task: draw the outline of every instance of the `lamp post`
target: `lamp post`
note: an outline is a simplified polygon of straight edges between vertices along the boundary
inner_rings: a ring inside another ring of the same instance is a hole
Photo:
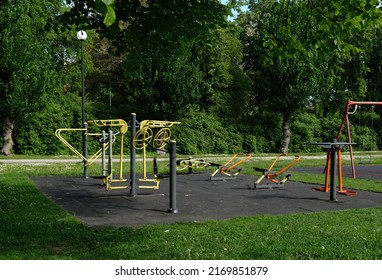
[[[77,32],[77,39],[80,40],[81,44],[81,65],[82,93],[82,128],[84,129],[83,134],[83,155],[85,159],[84,160],[84,177],[88,179],[88,170],[87,165],[88,153],[87,132],[87,125],[85,117],[85,97],[84,76],[84,56],[83,43],[87,38],[87,34],[85,31],[81,30]]]

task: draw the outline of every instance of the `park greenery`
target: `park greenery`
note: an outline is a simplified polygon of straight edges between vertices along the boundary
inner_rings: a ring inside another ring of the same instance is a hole
[[[382,236],[381,231],[382,207],[373,208],[298,214],[278,215],[258,215],[250,217],[240,217],[219,221],[182,222],[173,224],[146,225],[137,227],[91,227],[82,223],[75,217],[56,204],[36,188],[30,176],[77,176],[81,173],[82,163],[41,164],[37,165],[23,164],[20,169],[20,163],[10,164],[0,164],[1,175],[0,180],[0,221],[1,225],[0,236],[0,259],[5,260],[59,259],[72,260],[90,259],[107,260],[133,259],[140,260],[177,260],[182,259],[189,260],[230,259],[241,260],[254,259],[277,260],[298,259],[309,260],[380,260],[382,256],[381,246]],[[347,187],[382,192],[381,182],[377,180],[348,179],[345,183]],[[304,174],[293,172],[293,180],[308,181],[316,184],[324,181],[323,175]],[[269,166],[272,161],[258,157],[243,165],[243,172],[251,172],[255,160],[258,166]],[[304,166],[322,166],[324,159],[304,159]],[[380,154],[372,159],[374,164],[380,164],[382,159]],[[162,169],[167,165],[163,163]]]
[[[76,36],[77,30],[86,30],[88,37],[84,42],[86,106],[86,119],[130,119],[131,113],[137,113],[138,120],[151,119],[181,121],[170,129],[177,142],[178,153],[183,155],[212,154],[228,154],[245,151],[253,154],[287,152],[306,153],[322,151],[317,147],[306,143],[333,139],[340,125],[347,100],[381,101],[382,71],[381,25],[382,18],[378,0],[232,0],[226,5],[217,0],[26,0],[0,0],[0,103],[2,158],[68,157],[69,150],[54,137],[56,128],[81,128],[81,48]],[[77,176],[82,173],[83,163],[68,164],[24,165],[8,163],[0,165],[0,259],[319,259],[381,259],[381,207],[340,211],[283,215],[263,215],[214,221],[151,225],[136,227],[90,227],[47,198],[32,182],[30,176]],[[381,164],[381,157],[368,152],[382,149],[381,109],[377,106],[362,106],[350,117],[353,140],[360,144],[353,147],[374,164]],[[360,190],[382,192],[381,181],[344,178],[347,187]],[[321,185],[325,175],[293,172],[293,180]],[[323,152],[320,160],[304,160],[304,166],[325,166],[325,156]],[[243,173],[253,175],[254,155],[249,163],[243,164]],[[70,141],[80,147],[81,135],[70,135]],[[268,167],[272,161],[259,158],[258,167]],[[169,167],[163,160],[161,170]],[[98,143],[89,142],[91,148]]]
[[[378,0],[324,0],[268,0],[228,1],[227,5],[218,0],[99,0],[95,1],[54,0],[2,1],[0,7],[0,110],[3,154],[44,155],[60,155],[70,153],[53,135],[57,128],[81,128],[81,48],[76,36],[77,30],[86,30],[88,38],[84,43],[85,65],[86,119],[130,119],[131,113],[136,113],[138,120],[150,119],[180,121],[181,125],[173,126],[173,136],[178,142],[177,149],[182,154],[250,152],[254,153],[277,152],[316,152],[319,148],[305,143],[330,140],[334,138],[341,122],[347,100],[370,101],[381,101],[382,64],[381,29],[382,18]],[[381,109],[377,106],[362,106],[350,118],[353,141],[360,143],[356,148],[363,151],[381,149]],[[73,135],[70,140],[80,145],[81,137]]]

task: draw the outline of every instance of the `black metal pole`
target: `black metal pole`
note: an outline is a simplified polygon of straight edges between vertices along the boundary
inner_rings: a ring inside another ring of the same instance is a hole
[[[170,207],[167,211],[167,212],[172,213],[178,213],[178,210],[176,204],[176,141],[171,140],[170,145],[170,191],[169,189],[170,195]]]
[[[87,163],[88,157],[88,153],[87,132],[87,125],[85,115],[85,94],[84,73],[84,55],[83,44],[83,40],[81,40],[81,64],[82,84],[82,123],[84,131],[83,132],[83,155],[85,159],[84,162],[84,177],[88,179],[88,168]]]
[[[136,114],[132,112],[131,117],[131,125],[130,123],[131,129],[131,137],[130,164],[130,191],[129,196],[136,196],[136,149],[134,148],[133,141],[134,137],[136,133]]]
[[[106,139],[107,139],[105,130],[102,130],[102,176],[107,176],[106,163],[106,148],[105,150],[106,144]]]
[[[192,161],[191,163],[192,158],[190,155],[189,160],[189,162],[188,167],[189,165],[188,170],[188,174],[192,174],[193,171],[192,166]]]
[[[335,139],[333,139],[331,147],[330,146],[331,152],[330,150],[331,154],[330,161],[331,159],[330,166],[330,200],[333,201],[337,201],[336,196],[336,159],[337,145],[333,144],[337,142],[337,140]]]

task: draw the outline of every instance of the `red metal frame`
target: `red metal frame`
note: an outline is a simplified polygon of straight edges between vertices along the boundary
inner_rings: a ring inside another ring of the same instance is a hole
[[[337,150],[336,148],[337,158],[337,163],[338,189],[337,193],[348,196],[352,196],[357,195],[357,191],[347,190],[343,189],[343,185],[342,166],[342,161],[341,157],[342,153],[340,148],[338,148]],[[331,153],[331,149],[328,149],[327,152],[326,166],[325,173],[325,186],[320,188],[312,188],[312,190],[327,192],[329,192],[330,188],[329,186],[330,172]]]
[[[354,106],[363,105],[378,106],[382,106],[382,102],[378,102],[360,101],[352,101],[348,100],[345,109],[345,113],[338,131],[336,137],[337,141],[338,140],[341,134],[343,127],[346,121],[347,134],[349,145],[350,156],[351,162],[352,172],[353,178],[356,178],[356,173],[354,163],[352,143],[351,139],[351,135],[349,117],[350,112],[349,111],[350,107],[356,105]]]

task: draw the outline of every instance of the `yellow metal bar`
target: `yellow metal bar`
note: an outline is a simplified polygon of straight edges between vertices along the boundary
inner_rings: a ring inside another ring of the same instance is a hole
[[[139,188],[144,189],[159,189],[160,181],[160,179],[156,177],[154,178],[156,179],[139,179],[139,183],[140,182],[155,183],[155,185],[150,185],[152,186],[146,185],[140,185]]]
[[[268,171],[271,171],[274,166],[279,159],[281,157],[285,155],[284,153],[279,155],[278,155],[273,162],[269,168]]]
[[[239,154],[237,154],[239,153],[235,154],[231,157],[232,158],[228,160],[224,165],[225,166],[226,166],[232,162],[236,157],[238,157]]]
[[[123,148],[124,140],[124,136],[122,133],[121,137],[120,154],[120,162],[119,173],[119,177],[122,181],[123,177]]]
[[[143,149],[143,177],[146,181],[147,177],[147,171],[146,156],[146,146],[144,146]]]
[[[251,158],[251,154],[246,154],[246,157],[245,157],[231,166],[226,168],[223,168],[223,171],[228,171],[228,172],[235,167],[245,162],[246,161],[247,161]],[[234,157],[227,163],[225,164],[227,165],[235,158],[240,155],[243,155],[241,154],[236,154],[235,157]]]
[[[62,129],[57,129],[55,132],[55,136],[63,143],[74,153],[81,159],[85,162],[87,162],[87,159],[83,156],[81,152],[80,152],[75,148],[65,139],[63,137],[61,134],[62,131],[86,131],[86,129],[81,128],[77,129],[73,128],[60,128]]]
[[[260,177],[259,178],[255,183],[256,184],[258,184],[264,179],[265,175],[264,174]]]
[[[93,120],[88,122],[91,124],[93,124],[99,127],[105,126],[110,127],[119,127],[120,133],[125,134],[128,130],[128,124],[122,119],[114,119],[110,120]]]
[[[214,177],[220,170],[220,167],[216,169],[210,176],[210,177]]]
[[[102,147],[88,159],[87,164],[89,166],[95,162],[102,154]],[[109,147],[109,142],[105,143],[102,144],[105,145],[105,152]],[[101,134],[97,133],[94,133],[92,134],[87,134],[89,135],[93,135],[97,136]],[[113,143],[115,142],[116,138],[117,137],[113,136]]]
[[[109,183],[116,182],[124,182],[127,180],[123,179],[123,153],[124,139],[124,135],[128,130],[128,125],[125,120],[121,119],[112,119],[108,120],[93,120],[88,123],[93,124],[99,127],[118,127],[119,131],[121,134],[120,152],[119,161],[119,179],[115,180],[108,178]],[[109,189],[113,189],[117,188],[118,189],[123,188],[125,187],[109,187]],[[102,151],[102,147],[98,152],[99,154],[97,158],[101,155]],[[116,138],[113,134],[113,141],[111,142],[115,143]],[[108,142],[105,148],[108,148],[109,143]],[[111,172],[110,170],[110,174],[111,176]],[[112,169],[111,166],[110,169]]]
[[[61,134],[62,131],[86,131],[86,129],[80,128],[81,129],[71,128],[62,128],[56,130],[55,135],[60,141],[64,144],[75,154],[81,159],[86,162],[87,167],[88,166],[95,162],[101,155],[102,153],[102,148],[97,151],[94,155],[87,159],[83,156],[81,152],[80,152],[69,143]],[[94,136],[98,136],[101,134],[97,133],[91,133],[87,135]],[[108,144],[106,144],[106,149],[108,148]]]
[[[140,127],[141,129],[145,127],[155,128],[162,127],[162,128],[166,127],[170,127],[175,124],[179,124],[182,122],[168,121],[150,120],[144,120],[140,122]]]
[[[112,180],[113,171],[112,166],[112,162],[109,162],[109,167],[108,176],[104,177],[103,180],[107,190],[120,189],[127,188],[127,186],[111,186],[112,183],[120,183],[125,182],[128,180],[123,178],[123,155],[124,135],[128,129],[128,124],[122,119],[114,119],[110,120],[92,120],[87,123],[92,124],[99,127],[118,127],[119,131],[121,135],[121,142],[119,162],[119,179]],[[102,154],[102,148],[96,151],[94,155],[87,159],[62,136],[61,133],[63,131],[85,131],[87,136],[99,136],[103,134],[97,133],[88,133],[87,128],[62,128],[56,130],[55,134],[58,139],[63,143],[75,154],[84,161],[87,166],[88,166],[95,162]],[[110,142],[102,143],[104,149],[107,150],[109,147]],[[116,137],[114,134],[112,138],[112,143],[116,142]]]

